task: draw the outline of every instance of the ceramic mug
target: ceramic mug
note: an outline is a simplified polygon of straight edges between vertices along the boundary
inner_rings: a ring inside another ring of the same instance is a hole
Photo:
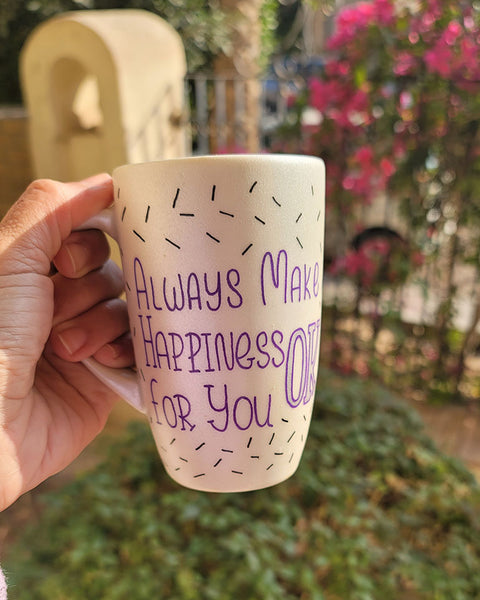
[[[119,244],[137,371],[109,369],[90,359],[84,362],[98,377],[147,416],[161,458],[169,475],[184,487],[213,492],[249,491],[277,484],[293,474],[299,463],[307,436],[315,391],[320,339],[323,264],[325,172],[323,160],[315,157],[284,155],[227,155],[185,158],[122,166],[113,172],[115,204],[84,226],[96,226],[112,234]]]

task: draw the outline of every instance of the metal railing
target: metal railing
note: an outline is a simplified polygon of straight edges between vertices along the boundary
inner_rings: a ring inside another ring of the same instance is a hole
[[[270,134],[286,119],[288,98],[291,94],[292,87],[289,82],[273,78],[253,80],[236,77],[221,77],[202,74],[187,76],[185,83],[186,101],[189,111],[189,122],[192,141],[192,153],[199,155],[215,152],[236,152],[248,150],[248,137],[245,128],[248,121],[250,127],[255,127],[259,150],[268,149]],[[256,88],[253,93],[258,104],[255,116],[249,114],[248,85]],[[253,116],[255,123],[250,122]]]

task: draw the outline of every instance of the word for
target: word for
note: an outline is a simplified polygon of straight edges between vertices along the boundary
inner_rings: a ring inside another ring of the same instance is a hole
[[[223,384],[223,393],[217,394],[214,385],[207,384],[203,386],[204,390],[204,396],[200,403],[202,408],[198,414],[203,414],[205,405],[212,411],[212,418],[206,421],[214,431],[224,432],[231,426],[244,432],[254,426],[261,428],[266,427],[273,427],[271,420],[271,412],[272,398],[269,393],[267,400],[262,403],[258,400],[256,394],[252,397],[242,395],[232,398],[227,385]],[[192,431],[198,425],[192,422],[191,413],[192,404],[184,394],[163,395],[158,391],[158,380],[152,379],[150,383],[151,400],[154,410],[157,424],[166,425],[173,429]],[[194,404],[199,405],[196,399]]]
[[[146,276],[142,263],[139,258],[135,258],[133,268],[138,310],[167,311],[200,310],[217,311],[226,304],[231,309],[239,308],[243,303],[243,299],[238,287],[240,283],[240,274],[238,270],[232,268],[225,272],[206,273],[198,274],[194,272],[185,275],[179,273],[170,281],[165,275],[158,286],[152,276]]]

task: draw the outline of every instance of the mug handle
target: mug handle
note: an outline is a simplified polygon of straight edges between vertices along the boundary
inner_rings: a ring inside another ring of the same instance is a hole
[[[141,397],[137,373],[131,368],[118,369],[105,366],[101,364],[93,358],[88,358],[81,361],[87,369],[103,383],[139,412],[146,414],[146,407]],[[102,211],[82,224],[77,230],[98,229],[106,233],[118,243],[118,238],[114,220],[114,215],[113,208],[109,208]]]

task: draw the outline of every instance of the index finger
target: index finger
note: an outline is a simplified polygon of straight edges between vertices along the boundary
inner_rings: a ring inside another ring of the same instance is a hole
[[[110,175],[102,174],[79,182],[63,183],[47,179],[34,181],[11,208],[0,225],[0,274],[34,272],[46,275],[49,271],[51,262],[70,233],[88,219],[113,203],[113,185]]]

